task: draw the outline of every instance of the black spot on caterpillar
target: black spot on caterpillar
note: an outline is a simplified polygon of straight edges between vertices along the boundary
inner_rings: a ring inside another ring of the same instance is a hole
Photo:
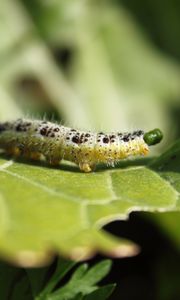
[[[163,137],[162,133],[159,129],[155,129],[149,132],[145,133],[141,130],[135,131],[131,133],[105,133],[101,132],[97,133],[80,131],[45,121],[19,119],[13,122],[0,123],[0,148],[5,150],[9,154],[17,156],[23,156],[27,158],[39,160],[43,155],[49,163],[53,165],[58,165],[61,160],[64,159],[76,163],[83,172],[90,172],[99,163],[106,163],[109,165],[113,165],[120,160],[135,155],[146,155],[149,151],[149,145],[153,145],[159,143]]]

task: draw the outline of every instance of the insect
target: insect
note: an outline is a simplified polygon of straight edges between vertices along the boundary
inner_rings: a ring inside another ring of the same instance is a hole
[[[18,119],[18,120],[11,122],[0,123],[0,149],[2,149],[8,154],[16,157],[21,156],[30,159],[39,160],[43,157],[52,165],[58,165],[62,159],[63,159],[73,162],[78,165],[81,171],[87,172],[91,172],[98,163],[105,163],[112,166],[120,160],[130,156],[141,155],[146,155],[149,151],[149,146],[154,145],[160,142],[163,136],[162,132],[158,129],[155,129],[146,133],[141,130],[138,130],[131,133],[122,133],[118,132],[114,133],[106,133],[100,132],[96,133],[80,131],[70,128],[46,121],[38,120]]]

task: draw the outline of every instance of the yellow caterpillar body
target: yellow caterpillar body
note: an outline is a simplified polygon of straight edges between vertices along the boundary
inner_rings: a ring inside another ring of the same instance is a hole
[[[39,160],[43,156],[51,164],[58,165],[62,159],[64,159],[76,163],[82,171],[89,172],[93,170],[94,166],[100,163],[106,163],[110,165],[113,165],[120,160],[130,156],[139,155],[146,155],[150,149],[144,139],[144,132],[141,130],[135,131],[131,133],[121,133],[119,132],[106,134],[102,132],[97,133],[80,131],[53,123],[45,121],[35,120],[29,120],[19,119],[13,122],[0,123],[0,149],[4,149],[5,152],[14,156],[23,156],[27,158]]]

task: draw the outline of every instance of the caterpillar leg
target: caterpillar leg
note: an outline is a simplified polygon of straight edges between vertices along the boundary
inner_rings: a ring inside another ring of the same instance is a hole
[[[147,155],[149,153],[149,149],[146,147],[145,146],[142,150],[142,154],[145,155]]]
[[[46,159],[49,165],[50,164],[52,166],[56,166],[60,164],[61,158],[55,158],[57,157],[54,158],[50,157],[46,157]]]
[[[21,153],[24,158],[28,160],[31,159],[29,160],[39,161],[41,158],[41,153],[32,151],[25,149],[23,149],[22,153]]]
[[[17,147],[14,147],[6,149],[6,151],[7,155],[8,155],[12,156],[16,158],[20,156],[21,154],[21,150]]]
[[[29,154],[31,155],[29,156],[31,160],[33,160],[37,161],[41,160],[41,153],[37,152],[33,152]]]
[[[80,162],[79,165],[80,170],[86,173],[91,172],[93,170],[94,166],[89,164],[89,163]]]

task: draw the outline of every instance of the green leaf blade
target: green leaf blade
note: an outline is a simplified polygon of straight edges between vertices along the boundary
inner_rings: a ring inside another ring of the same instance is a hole
[[[0,255],[13,260],[24,266],[34,266],[43,264],[52,258],[50,253],[54,248],[59,253],[74,259],[84,259],[92,255],[97,251],[114,256],[126,256],[136,254],[138,250],[133,243],[124,239],[116,238],[102,230],[102,226],[113,220],[125,220],[131,211],[147,211],[160,212],[179,209],[179,192],[180,182],[177,163],[168,163],[168,168],[164,159],[176,155],[178,159],[179,148],[173,146],[168,155],[164,154],[163,165],[166,169],[161,167],[162,157],[148,165],[127,167],[128,162],[122,164],[122,168],[110,169],[100,169],[96,172],[88,174],[77,172],[77,168],[69,164],[63,165],[55,169],[42,164],[35,164],[9,161],[5,159],[0,159],[0,172],[1,214]]]

